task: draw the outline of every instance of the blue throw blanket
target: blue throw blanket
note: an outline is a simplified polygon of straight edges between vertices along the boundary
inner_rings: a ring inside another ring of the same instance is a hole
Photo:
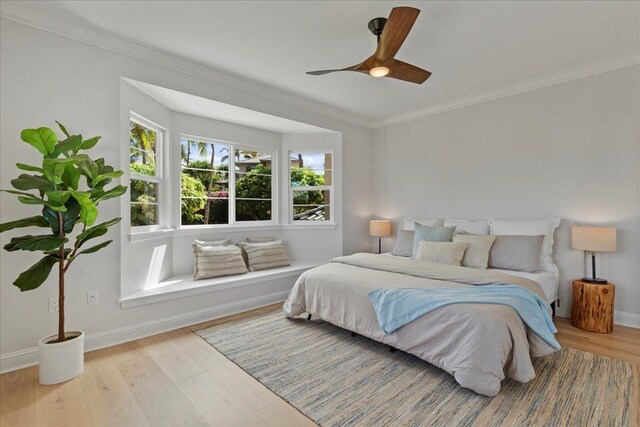
[[[368,295],[377,315],[379,324],[385,333],[391,333],[399,328],[436,309],[449,304],[466,303],[501,304],[510,306],[516,311],[527,326],[542,339],[557,350],[561,348],[554,335],[557,331],[547,310],[548,303],[534,293],[520,286],[507,284],[503,285],[495,285],[475,286],[459,288],[389,288],[373,290]]]

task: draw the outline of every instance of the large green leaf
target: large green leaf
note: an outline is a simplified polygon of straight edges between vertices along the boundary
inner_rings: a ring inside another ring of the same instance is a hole
[[[38,235],[36,236],[29,235],[12,238],[10,242],[4,246],[4,249],[10,252],[18,250],[35,251],[45,251],[52,250],[59,247],[68,241],[69,239],[53,235]]]
[[[62,175],[61,179],[64,184],[68,189],[77,190],[79,182],[81,175],[80,171],[72,165],[67,165],[63,174]]]
[[[22,228],[34,226],[41,227],[49,227],[49,224],[46,219],[42,216],[33,216],[18,220],[4,223],[0,224],[0,233],[6,231],[17,228]]]
[[[21,139],[34,147],[41,153],[46,156],[52,153],[55,145],[58,141],[57,135],[55,133],[52,129],[46,127],[42,127],[37,129],[26,129],[21,132]]]
[[[36,189],[43,192],[48,191],[53,191],[56,189],[54,183],[40,176],[31,175],[27,174],[20,174],[18,178],[12,180],[11,183],[13,187],[19,190],[29,190]]]
[[[96,204],[109,199],[118,197],[127,192],[127,186],[118,185],[107,191],[101,189],[97,190],[91,192],[92,198]]]
[[[18,199],[21,203],[31,205],[43,205],[49,207],[54,210],[62,212],[66,211],[66,207],[62,204],[56,203],[52,201],[43,200],[32,195],[27,195],[23,196],[18,196]],[[9,192],[11,191],[6,191]],[[26,194],[28,193],[23,193]]]
[[[53,267],[58,261],[57,259],[51,256],[47,255],[27,270],[20,274],[18,278],[12,283],[22,291],[26,291],[35,289],[42,285],[49,275]]]
[[[89,194],[81,192],[75,191],[71,195],[76,199],[80,206],[80,219],[83,224],[88,227],[93,225],[98,215],[98,211],[96,206],[91,199]]]
[[[57,120],[55,121],[63,133],[68,137],[70,137],[71,136],[64,125],[63,125],[58,121]]]
[[[113,240],[108,240],[92,247],[86,249],[79,252],[74,256],[79,256],[77,255],[94,253],[110,244]]]
[[[114,171],[112,172],[106,173],[96,176],[93,180],[93,185],[94,187],[98,185],[101,182],[107,180],[111,181],[109,180],[122,176],[123,172],[123,171],[119,170],[118,171]]]
[[[107,233],[109,227],[118,223],[122,220],[118,217],[105,222],[99,224],[87,229],[81,233],[76,237],[76,241],[75,246],[79,247],[87,241],[91,239],[99,237]]]
[[[60,255],[59,250],[57,249],[46,251],[44,251],[44,253],[54,258],[58,261],[62,260],[66,260],[69,255],[72,251],[72,249],[70,248],[65,248],[64,254],[64,258],[61,258]]]
[[[65,204],[66,211],[63,212],[63,231],[68,234],[72,232],[75,225],[79,218],[80,206],[75,198],[70,198]],[[59,225],[59,217],[57,211],[49,207],[45,206],[42,212],[43,217],[52,229],[53,234],[59,234],[60,230]]]
[[[66,168],[71,165],[71,166],[89,161],[88,156],[84,155],[73,155],[66,158],[55,158],[45,159],[43,162],[43,169],[51,174],[56,176],[61,177],[65,171]]]
[[[69,191],[49,191],[45,193],[47,197],[49,203],[54,203],[57,205],[64,205],[71,196],[71,192]]]
[[[62,183],[62,180],[54,175],[43,169],[35,166],[23,164],[21,163],[17,163],[16,165],[18,169],[35,172],[41,173],[41,174],[46,176],[47,179],[55,183],[55,184],[59,184]]]
[[[81,149],[86,150],[94,147],[98,142],[101,138],[101,136],[97,136],[84,141],[83,142],[81,146]]]
[[[73,135],[62,141],[56,144],[52,153],[52,157],[56,157],[61,154],[71,151],[75,153],[79,149],[83,143],[82,136],[80,135]]]

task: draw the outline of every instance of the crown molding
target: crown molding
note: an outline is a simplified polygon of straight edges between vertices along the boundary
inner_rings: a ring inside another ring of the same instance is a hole
[[[55,22],[45,16],[21,16],[3,11],[0,17],[21,24],[135,59],[246,93],[265,99],[324,116],[338,121],[372,129],[373,121],[336,108],[313,101],[268,85],[217,70],[207,65],[163,51],[146,47],[114,36],[102,30],[79,25],[70,26],[60,22]]]
[[[393,116],[374,122],[373,128],[376,129],[433,115],[466,107],[502,98],[551,86],[607,72],[640,64],[640,52],[619,56],[550,74],[506,86],[490,91],[465,97],[407,113]]]

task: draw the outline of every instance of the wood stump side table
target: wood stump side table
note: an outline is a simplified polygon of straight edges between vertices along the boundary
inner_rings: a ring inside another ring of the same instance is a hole
[[[613,328],[614,300],[615,296],[615,285],[610,283],[606,284],[595,284],[584,282],[580,280],[573,280],[573,297],[571,315],[571,324],[575,327],[591,332],[606,333],[612,332]]]

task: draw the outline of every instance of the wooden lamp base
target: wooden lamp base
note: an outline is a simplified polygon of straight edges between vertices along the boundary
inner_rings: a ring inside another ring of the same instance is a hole
[[[571,315],[571,324],[575,327],[588,331],[602,333],[610,333],[613,329],[613,321],[615,290],[615,286],[612,283],[602,284],[589,283],[581,280],[575,280],[573,283],[573,297]]]

